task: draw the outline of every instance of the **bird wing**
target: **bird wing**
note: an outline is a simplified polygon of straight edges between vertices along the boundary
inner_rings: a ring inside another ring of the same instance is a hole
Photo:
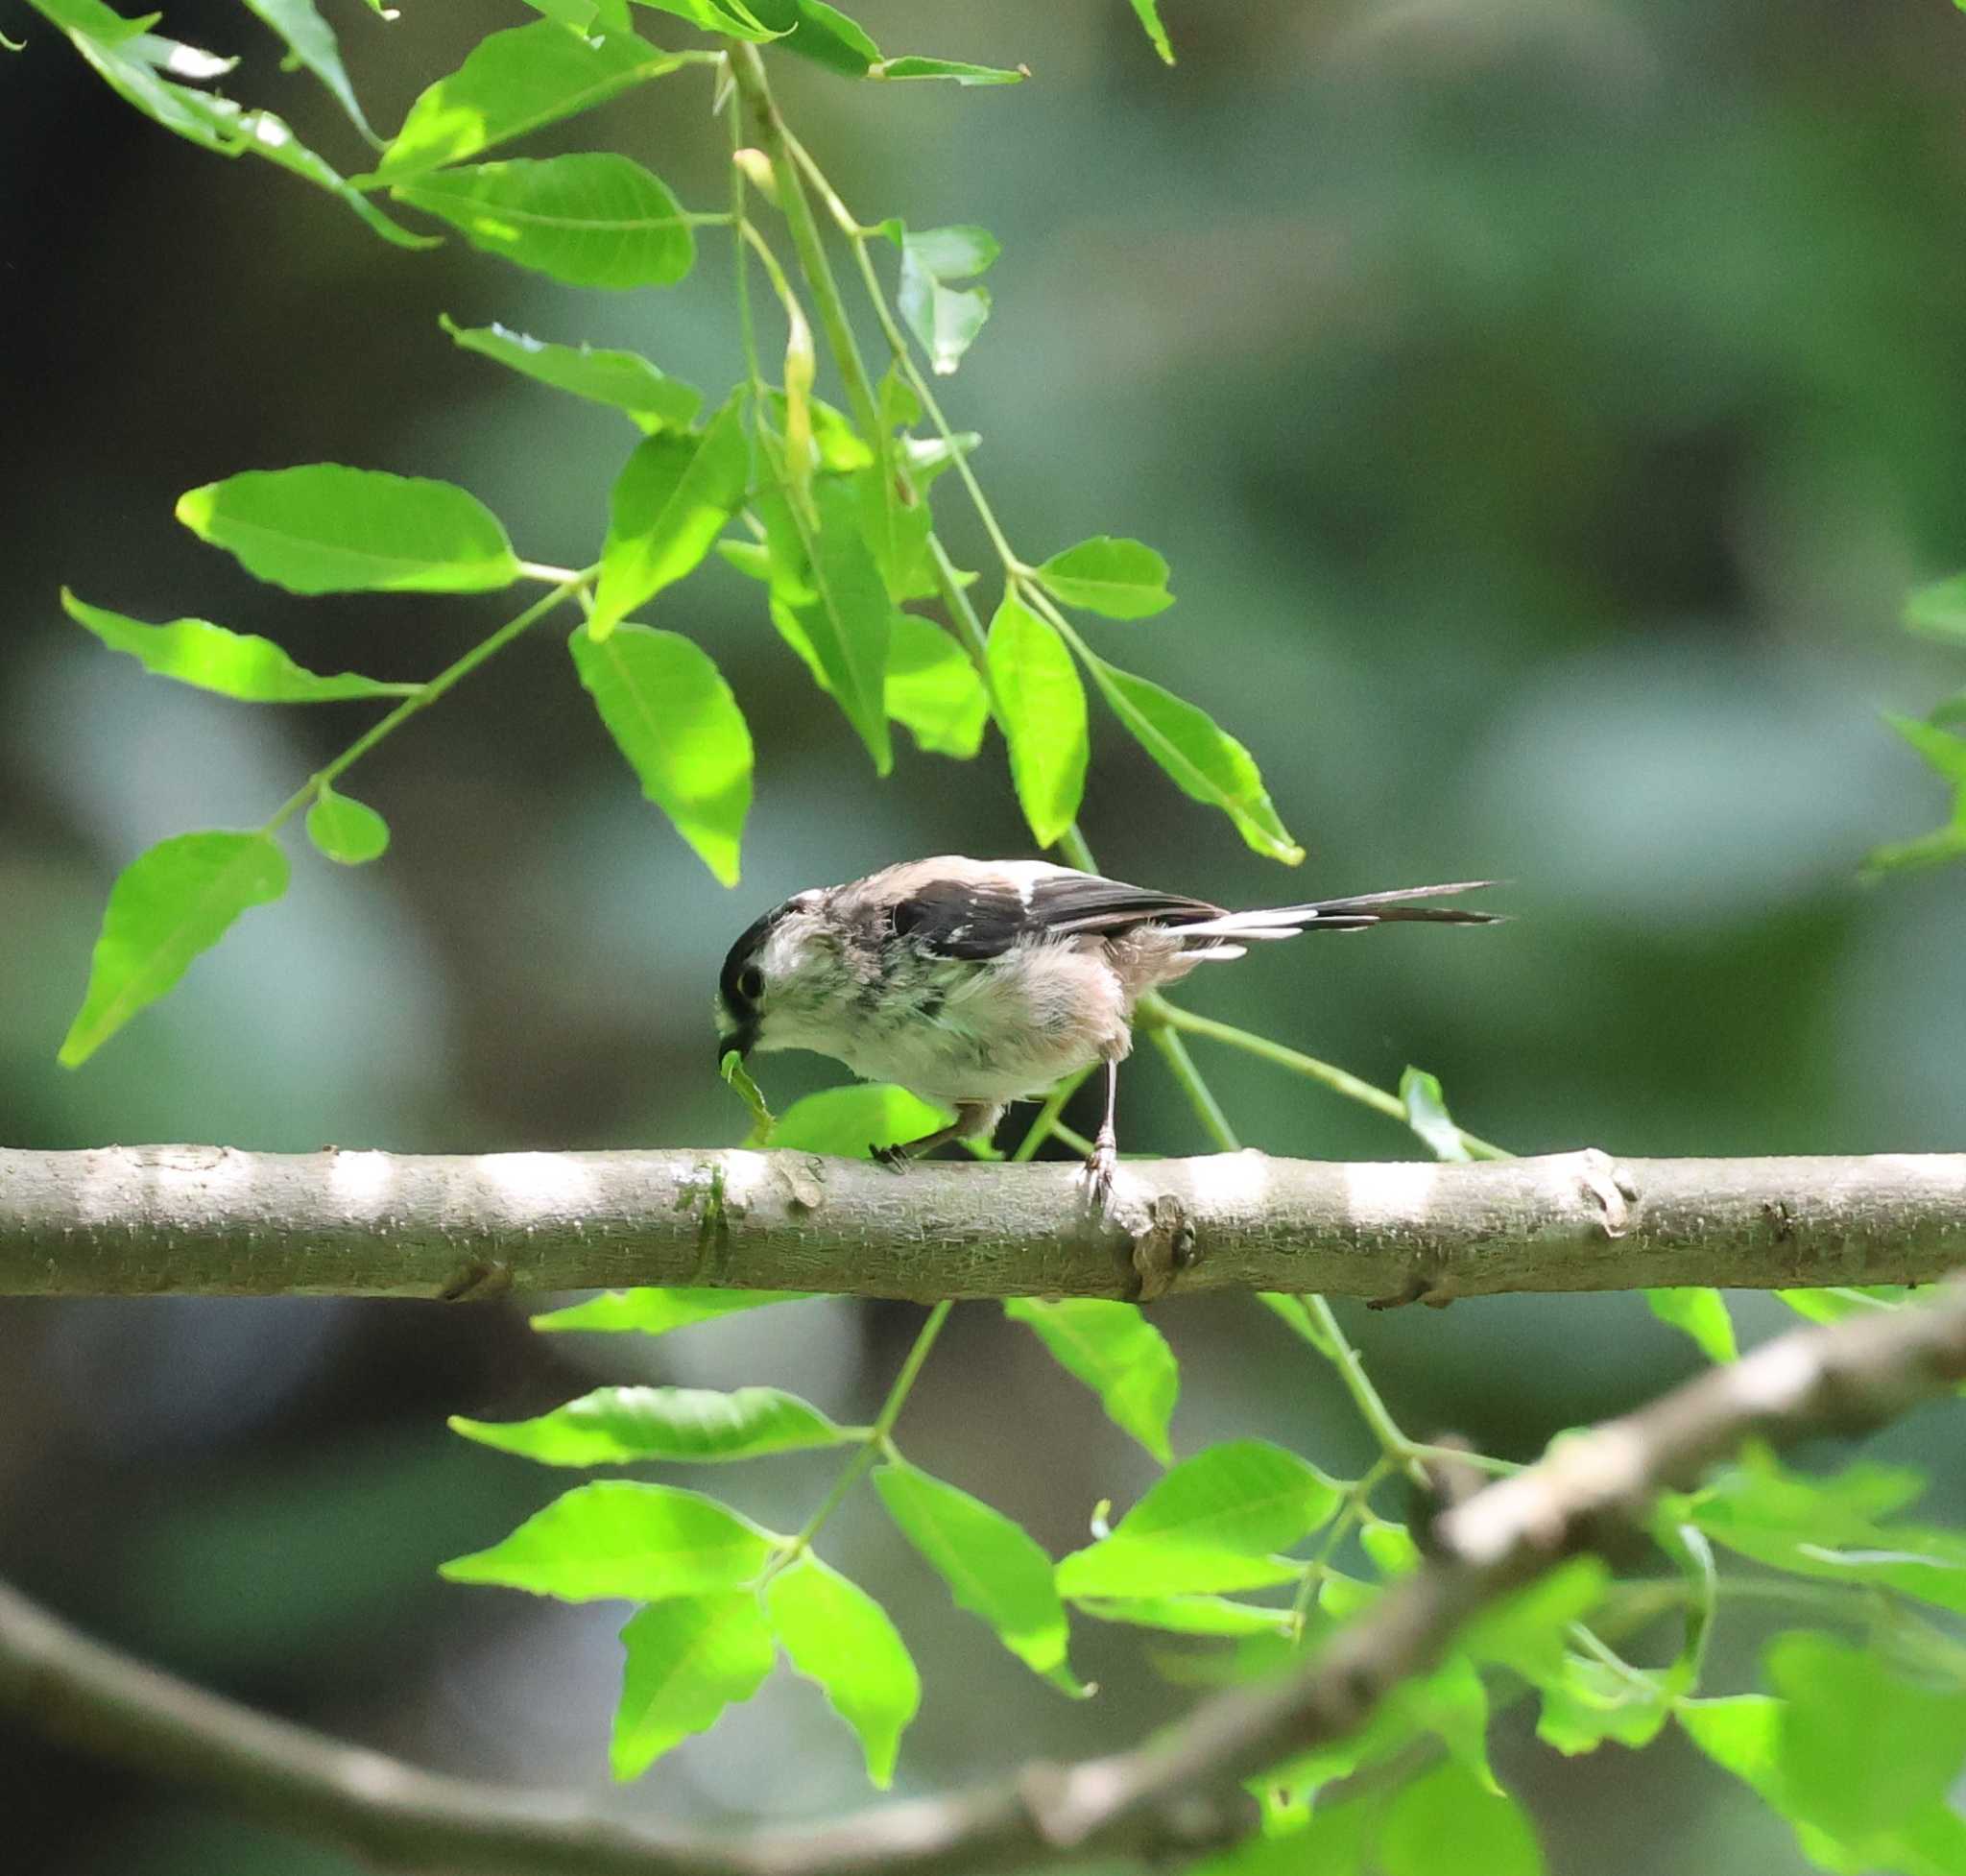
[[[975,962],[1002,955],[1019,943],[1045,936],[1120,931],[1150,923],[1180,924],[1220,917],[1222,908],[1192,898],[1146,890],[1096,876],[1049,867],[1030,869],[1019,878],[1001,873],[983,878],[936,877],[913,885],[894,904],[891,916],[895,933],[938,955]]]

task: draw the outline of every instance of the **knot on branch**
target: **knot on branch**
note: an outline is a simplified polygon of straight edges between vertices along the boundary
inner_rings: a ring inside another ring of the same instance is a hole
[[[1131,1300],[1143,1303],[1158,1300],[1172,1288],[1176,1276],[1196,1262],[1198,1236],[1181,1200],[1171,1193],[1161,1193],[1148,1206],[1148,1222],[1146,1230],[1131,1234],[1129,1259],[1135,1279]]]

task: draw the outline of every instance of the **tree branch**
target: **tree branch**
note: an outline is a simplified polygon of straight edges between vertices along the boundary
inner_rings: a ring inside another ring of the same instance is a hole
[[[723,1150],[416,1157],[357,1150],[281,1156],[198,1145],[62,1152],[0,1151],[0,1295],[320,1294],[444,1298],[613,1286],[693,1284],[923,1299],[1033,1294],[1153,1297],[1169,1290],[1272,1288],[1404,1301],[1521,1290],[1593,1290],[1695,1285],[1765,1287],[1930,1282],[1966,1265],[1966,1155],[1618,1161],[1594,1151],[1481,1164],[1287,1162],[1253,1152],[1121,1164],[1111,1212],[1091,1214],[1077,1168],[1061,1165],[917,1165],[902,1170],[802,1153]]]
[[[1783,1337],[1630,1415],[1567,1440],[1540,1464],[1473,1496],[1435,1522],[1432,1560],[1396,1585],[1303,1668],[1267,1685],[1212,1696],[1185,1720],[1136,1750],[1067,1767],[1036,1765],[1010,1780],[939,1797],[874,1809],[809,1830],[727,1838],[655,1833],[609,1819],[573,1795],[515,1792],[435,1775],[252,1712],[93,1643],[12,1592],[0,1588],[0,1701],[57,1739],[215,1791],[234,1803],[402,1869],[522,1876],[916,1876],[1135,1852],[1170,1854],[1218,1833],[1243,1780],[1289,1756],[1355,1733],[1393,1687],[1434,1667],[1470,1616],[1573,1553],[1602,1546],[1641,1518],[1659,1491],[1685,1484],[1752,1436],[1782,1444],[1823,1431],[1851,1431],[1887,1419],[1966,1377],[1966,1299],[1955,1290],[1934,1306],[1878,1312]]]

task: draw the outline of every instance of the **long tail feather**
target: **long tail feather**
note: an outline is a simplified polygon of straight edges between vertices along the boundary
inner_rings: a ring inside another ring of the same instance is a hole
[[[1288,906],[1233,913],[1178,927],[1184,939],[1227,938],[1240,942],[1279,940],[1308,930],[1362,930],[1388,922],[1421,922],[1470,925],[1502,922],[1503,916],[1454,907],[1418,906],[1403,902],[1462,894],[1500,883],[1489,879],[1361,895]]]

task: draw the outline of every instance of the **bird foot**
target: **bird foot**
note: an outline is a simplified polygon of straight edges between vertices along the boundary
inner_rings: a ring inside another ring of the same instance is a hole
[[[1088,1204],[1094,1212],[1105,1213],[1111,1209],[1116,1166],[1116,1141],[1103,1130],[1084,1165],[1083,1174]]]
[[[899,1173],[904,1170],[911,1156],[907,1144],[892,1143],[887,1145],[870,1144],[869,1153],[871,1159],[893,1172]]]

